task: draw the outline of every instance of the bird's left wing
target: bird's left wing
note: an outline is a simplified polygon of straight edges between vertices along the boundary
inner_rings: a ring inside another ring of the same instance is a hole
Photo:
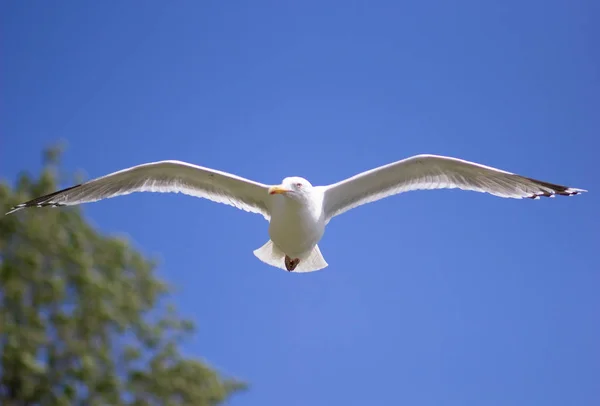
[[[373,169],[331,185],[324,187],[324,210],[328,221],[333,217],[360,205],[403,192],[422,189],[449,189],[456,188],[487,193],[506,198],[530,198],[535,199],[541,196],[550,197],[557,195],[575,195],[585,191],[529,178],[487,166],[455,158],[432,155],[417,155],[412,157]]]
[[[268,220],[270,216],[270,209],[268,203],[268,186],[235,175],[174,160],[168,160],[139,165],[109,174],[99,178],[34,199],[14,207],[6,215],[27,207],[66,206],[86,203],[128,194],[135,192],[148,192],[181,193],[233,206],[246,211],[261,214]]]

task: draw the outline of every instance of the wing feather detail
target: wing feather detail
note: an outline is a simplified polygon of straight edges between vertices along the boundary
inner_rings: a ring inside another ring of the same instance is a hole
[[[448,189],[458,188],[464,190],[488,193],[499,197],[520,199],[524,198],[537,199],[541,197],[568,196],[579,194],[587,190],[559,185],[526,177],[488,166],[455,158],[435,155],[417,155],[396,162],[366,171],[334,184],[324,187],[324,203],[325,215],[329,219],[355,207],[400,193],[417,190]]]
[[[174,160],[168,160],[139,165],[109,174],[90,181],[39,197],[13,207],[7,214],[29,207],[55,207],[76,205],[129,194],[136,192],[180,193],[210,200],[232,206],[245,211],[261,214],[266,219],[270,219],[270,209],[268,199],[268,185],[256,182],[228,173]]]

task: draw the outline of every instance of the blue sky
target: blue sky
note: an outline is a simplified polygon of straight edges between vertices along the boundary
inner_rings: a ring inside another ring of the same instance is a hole
[[[289,274],[261,263],[251,253],[268,239],[267,223],[260,217],[226,206],[181,195],[137,194],[84,206],[89,220],[106,233],[128,235],[140,251],[160,259],[159,275],[178,288],[173,298],[183,314],[196,322],[199,331],[186,345],[184,351],[252,384],[250,392],[232,399],[231,406],[366,404],[455,405],[593,405],[600,395],[600,317],[598,249],[600,241],[598,161],[600,120],[600,56],[597,49],[599,4],[593,1],[301,1],[205,2],[181,1],[77,2],[0,2],[1,70],[0,176],[13,182],[19,170],[39,171],[41,148],[61,138],[68,141],[64,166],[94,177],[137,164],[164,159],[178,159],[231,172],[266,183],[277,183],[287,175],[304,176],[314,184],[328,184],[370,168],[420,153],[451,155],[553,182],[589,189],[583,196],[532,201],[503,199],[479,193],[450,190],[411,192],[353,210],[331,221],[320,247],[330,267],[310,274]]]

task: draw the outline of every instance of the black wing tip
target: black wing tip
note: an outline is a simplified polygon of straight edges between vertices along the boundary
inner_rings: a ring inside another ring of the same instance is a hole
[[[551,191],[541,191],[533,194],[529,196],[525,196],[525,198],[534,199],[538,199],[541,197],[546,197],[553,198],[557,195],[562,196],[573,196],[581,194],[588,191],[584,189],[580,189],[567,187],[556,187],[556,185],[551,185],[554,186]],[[549,185],[543,185],[547,187]]]
[[[36,207],[40,208],[45,207],[63,207],[67,205],[63,203],[49,202],[42,202],[44,203],[39,203],[35,204],[25,203],[14,206],[7,212],[6,211],[5,215],[8,215],[23,209],[31,207]]]
[[[24,208],[26,206],[23,204],[19,204],[19,205],[11,207],[9,211],[5,213],[5,215],[9,215]]]
[[[53,202],[52,198],[61,193],[72,190],[81,186],[83,184],[79,184],[74,186],[57,191],[43,196],[39,197],[18,205],[12,207],[5,215],[8,215],[23,209],[31,207],[62,207],[68,204],[57,202]]]
[[[524,197],[531,199],[538,199],[541,197],[549,197],[553,198],[557,195],[562,196],[573,196],[581,194],[588,191],[584,189],[574,188],[562,185],[556,184],[551,183],[528,177],[523,177],[530,181],[543,188],[544,189]]]

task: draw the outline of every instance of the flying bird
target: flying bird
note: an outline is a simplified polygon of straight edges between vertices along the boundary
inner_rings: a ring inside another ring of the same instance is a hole
[[[269,265],[289,271],[310,272],[319,270],[328,266],[318,246],[327,225],[332,218],[358,206],[407,191],[430,189],[460,189],[486,193],[505,198],[522,198],[537,199],[541,197],[572,196],[587,191],[537,180],[473,162],[445,156],[421,154],[372,169],[327,186],[314,186],[306,179],[299,177],[287,177],[278,185],[269,185],[253,181],[236,175],[175,160],[167,160],[138,165],[97,178],[29,201],[12,208],[6,215],[28,207],[56,207],[82,204],[137,192],[161,192],[181,193],[233,206],[246,211],[262,215],[269,223],[268,231],[270,239],[253,253],[260,260]]]

